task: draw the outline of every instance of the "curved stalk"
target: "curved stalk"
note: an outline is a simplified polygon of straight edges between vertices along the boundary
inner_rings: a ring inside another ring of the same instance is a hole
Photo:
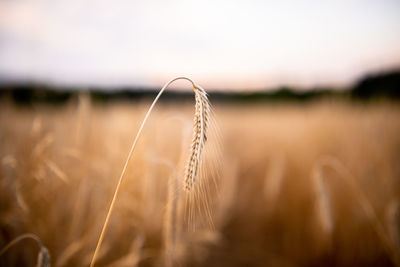
[[[132,156],[134,150],[136,146],[138,140],[141,134],[145,124],[150,114],[158,100],[162,94],[169,85],[175,81],[180,80],[187,80],[192,84],[194,92],[197,88],[194,82],[190,79],[185,77],[178,77],[171,80],[164,85],[154,100],[147,112],[142,122],[135,138],[132,144],[127,158],[124,165],[120,176],[111,202],[108,211],[100,236],[97,243],[96,248],[91,261],[90,266],[91,267],[95,266],[94,265],[106,231],[109,223],[110,217],[114,207],[120,188],[122,182],[126,171],[127,166]]]
[[[23,234],[17,237],[10,242],[4,247],[0,250],[0,256],[4,254],[7,250],[19,242],[24,239],[32,239],[38,243],[39,247],[42,247],[42,244],[40,240],[36,235],[28,233],[25,234]]]

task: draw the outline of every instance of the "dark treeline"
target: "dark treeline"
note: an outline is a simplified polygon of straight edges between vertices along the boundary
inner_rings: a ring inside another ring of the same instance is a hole
[[[275,101],[304,101],[327,97],[334,98],[348,98],[358,100],[384,99],[400,100],[400,70],[377,74],[369,75],[359,81],[351,88],[347,90],[334,90],[330,88],[315,88],[305,91],[297,91],[287,87],[277,88],[276,90],[260,91],[251,93],[241,92],[237,92],[233,93],[229,92],[213,91],[209,92],[212,101],[233,102]],[[72,98],[83,90],[79,90],[59,87],[55,88],[44,85],[21,84],[17,85],[16,84],[8,85],[4,84],[0,86],[0,98],[7,98],[16,103],[23,104],[27,104],[35,102],[52,103],[56,104],[65,102]],[[120,88],[116,90],[108,90],[96,88],[85,89],[90,95],[92,100],[96,102],[108,102],[118,100],[136,101],[154,97],[160,88]],[[193,96],[191,91],[166,91],[163,96],[164,101],[170,100],[175,101],[190,100]]]

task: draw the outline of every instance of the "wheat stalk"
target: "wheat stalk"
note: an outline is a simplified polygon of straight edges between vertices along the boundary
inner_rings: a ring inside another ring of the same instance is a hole
[[[266,172],[264,183],[264,195],[268,203],[267,207],[269,212],[273,211],[276,207],[276,204],[278,200],[280,195],[282,194],[282,190],[284,185],[284,181],[286,173],[286,169],[287,161],[285,155],[282,153],[274,156],[270,161],[268,168]]]
[[[142,122],[135,138],[132,144],[120,176],[118,180],[116,188],[107,213],[106,218],[91,261],[90,267],[94,266],[96,259],[109,223],[110,217],[112,213],[127,167],[145,124],[151,112],[161,95],[170,84],[178,80],[187,80],[192,84],[195,95],[196,102],[195,111],[195,121],[193,142],[191,148],[191,152],[188,163],[186,168],[185,183],[184,187],[189,191],[193,188],[197,178],[200,164],[201,164],[201,156],[204,145],[207,138],[207,129],[209,118],[210,108],[206,93],[204,89],[194,83],[191,79],[184,77],[177,77],[166,83],[159,92],[149,108]]]
[[[324,179],[326,178],[323,174],[323,167],[325,162],[317,162],[312,171],[312,178],[317,202],[316,203],[317,212],[320,223],[324,233],[331,235],[334,229],[334,223],[331,204],[331,200]]]
[[[47,249],[42,243],[39,237],[35,235],[30,233],[26,233],[19,236],[14,239],[10,242],[4,247],[0,250],[0,256],[4,254],[6,251],[19,242],[25,239],[31,239],[35,241],[38,245],[40,249],[37,260],[36,267],[49,267],[51,266],[50,255]]]
[[[379,219],[376,213],[374,208],[366,195],[357,183],[354,181],[353,176],[346,166],[337,159],[331,156],[321,156],[318,160],[317,165],[320,169],[324,166],[328,166],[339,173],[342,181],[344,181],[349,188],[352,192],[354,196],[361,208],[365,214],[369,219],[371,225],[381,240],[383,245],[391,259],[396,266],[400,266],[400,259],[397,253],[396,249],[385,228]],[[325,193],[321,193],[325,196],[324,197],[326,201],[327,199]],[[328,220],[332,220],[330,213]],[[328,207],[324,205],[326,207],[320,207],[324,209]]]
[[[174,254],[175,247],[178,237],[178,233],[179,229],[178,224],[178,206],[180,191],[178,175],[174,166],[172,162],[163,158],[151,157],[151,161],[157,164],[164,165],[169,168],[171,174],[168,183],[167,203],[165,216],[164,217],[164,237],[165,259],[165,266],[174,266]]]
[[[386,220],[388,232],[393,244],[396,249],[398,257],[399,257],[400,251],[400,231],[399,227],[400,215],[400,203],[399,201],[395,199],[390,202],[386,210]]]

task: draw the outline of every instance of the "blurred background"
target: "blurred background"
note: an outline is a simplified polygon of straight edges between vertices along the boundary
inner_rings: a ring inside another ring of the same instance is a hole
[[[213,108],[215,123],[211,128],[204,155],[205,188],[191,207],[185,207],[181,195],[188,194],[179,188],[171,189],[173,178],[181,184],[188,150],[190,146],[194,105],[193,92],[187,81],[177,81],[161,98],[147,125],[130,164],[96,266],[400,266],[400,2],[396,0],[278,1],[215,1],[39,0],[0,0],[0,266],[43,266],[43,248],[47,247],[53,266],[80,266],[89,264],[119,175],[135,135],[150,103],[164,83],[175,77],[184,76],[192,79],[206,90]],[[196,231],[186,229],[187,210],[193,212]],[[176,219],[171,221],[171,205],[178,205]],[[15,243],[10,242],[25,233],[34,234]],[[205,217],[212,220],[214,226],[204,225]]]
[[[115,1],[34,1],[26,0],[12,1],[2,0],[1,4],[0,31],[0,74],[2,85],[9,83],[40,84],[67,87],[98,87],[110,89],[125,87],[132,89],[139,87],[158,88],[167,80],[177,76],[189,76],[208,89],[231,91],[261,91],[286,86],[302,91],[318,87],[348,88],[366,75],[398,70],[400,65],[400,4],[395,0],[376,1],[368,0],[337,1],[326,3],[315,1],[237,1],[233,2],[217,1]]]

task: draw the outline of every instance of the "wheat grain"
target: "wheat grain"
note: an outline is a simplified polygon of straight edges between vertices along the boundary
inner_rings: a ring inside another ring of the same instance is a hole
[[[196,103],[195,112],[193,133],[193,137],[190,154],[186,168],[185,174],[184,187],[187,191],[191,191],[196,182],[198,175],[199,171],[199,167],[201,163],[201,158],[204,145],[207,140],[207,132],[210,113],[210,105],[207,96],[206,92],[200,87],[195,87],[195,91]]]

